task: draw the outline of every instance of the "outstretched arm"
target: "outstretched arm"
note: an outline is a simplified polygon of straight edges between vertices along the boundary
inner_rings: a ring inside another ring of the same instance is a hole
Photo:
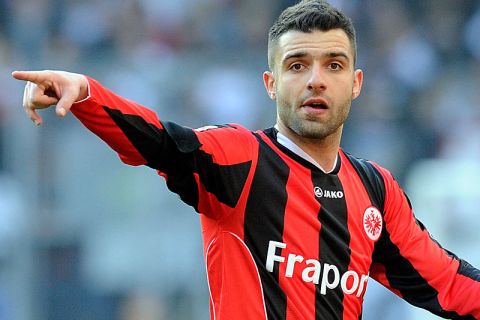
[[[234,208],[237,204],[256,152],[258,142],[250,131],[237,125],[212,126],[196,130],[160,120],[154,111],[135,102],[124,98],[112,92],[93,79],[82,75],[58,71],[37,71],[33,72],[14,72],[13,76],[17,79],[27,81],[24,96],[24,108],[29,117],[38,125],[43,121],[36,111],[56,103],[56,111],[59,116],[64,116],[69,110],[89,129],[116,151],[123,162],[132,165],[146,165],[155,169],[166,178],[168,188],[179,195],[188,204],[203,213],[217,216],[221,214],[220,210],[214,210],[210,202],[219,201],[227,208]]]

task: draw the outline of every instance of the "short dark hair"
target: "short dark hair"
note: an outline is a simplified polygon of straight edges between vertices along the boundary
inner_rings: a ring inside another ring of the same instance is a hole
[[[292,30],[309,33],[315,30],[319,30],[326,31],[334,29],[341,29],[345,32],[349,39],[351,44],[354,56],[354,65],[356,60],[356,31],[350,18],[324,0],[303,0],[292,6],[287,8],[283,11],[270,29],[268,37],[268,63],[271,69],[273,68],[273,62],[274,48],[277,43],[279,38],[285,33]]]

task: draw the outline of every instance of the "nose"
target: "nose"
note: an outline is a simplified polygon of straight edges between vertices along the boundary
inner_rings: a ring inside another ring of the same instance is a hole
[[[311,69],[311,71],[310,78],[307,84],[308,90],[313,91],[324,91],[327,87],[325,75],[323,70],[319,67],[315,67]]]

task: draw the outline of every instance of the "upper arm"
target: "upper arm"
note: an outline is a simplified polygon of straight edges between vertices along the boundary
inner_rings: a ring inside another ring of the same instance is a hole
[[[184,201],[193,206],[198,211],[211,216],[221,214],[213,211],[225,206],[233,209],[237,204],[252,166],[252,162],[258,151],[258,143],[251,132],[242,127],[235,125],[213,126],[207,130],[201,129],[192,129],[166,122],[164,126],[168,136],[168,140],[176,146],[169,149],[175,151],[169,156],[159,158],[157,168],[166,179],[168,188],[180,195]],[[185,201],[185,197],[191,197],[190,201]]]
[[[160,120],[155,112],[134,102],[119,96],[102,86],[95,79],[88,78],[90,86],[90,97],[72,107],[73,114],[89,129],[97,135],[116,151],[123,162],[132,165],[146,165],[155,169],[166,178],[169,189],[179,195],[183,201],[200,211],[200,199],[206,199],[211,202],[215,201],[230,208],[235,207],[250,169],[252,160],[255,156],[257,142],[252,133],[243,127],[235,125],[215,126],[196,130]]]

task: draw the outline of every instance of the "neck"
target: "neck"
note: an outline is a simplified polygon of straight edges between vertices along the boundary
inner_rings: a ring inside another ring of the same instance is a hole
[[[282,125],[281,123],[277,123],[277,127],[280,132],[296,144],[300,148],[311,157],[327,172],[331,171],[334,168],[340,144],[342,130],[342,126],[335,132],[324,138],[307,138],[299,135],[287,127]]]

